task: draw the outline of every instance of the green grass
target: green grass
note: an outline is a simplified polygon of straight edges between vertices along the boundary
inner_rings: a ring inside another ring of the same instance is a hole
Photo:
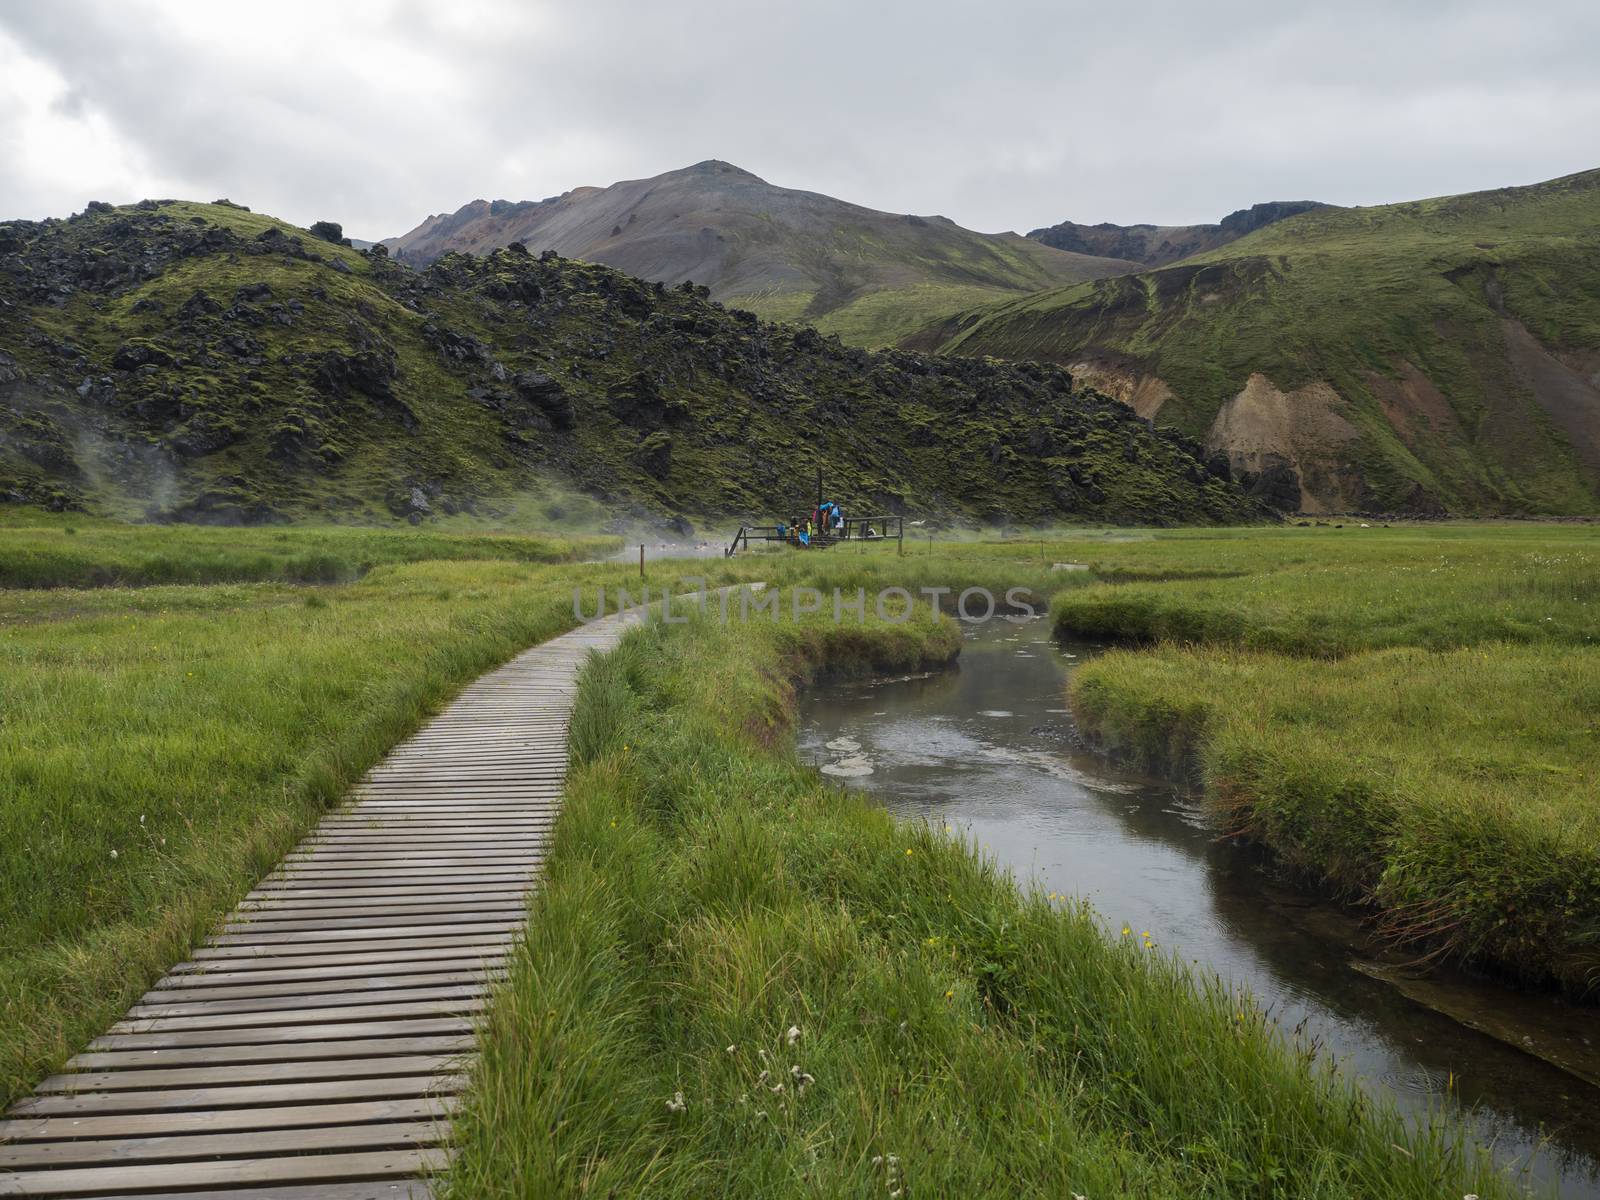
[[[885,286],[859,294],[842,305],[820,313],[811,311],[812,293],[781,293],[730,298],[729,303],[755,312],[764,319],[811,325],[824,334],[837,335],[845,344],[875,349],[893,346],[933,322],[956,312],[1017,298],[1017,288],[968,284],[922,282],[898,287]]]
[[[924,622],[892,631],[799,626],[644,628],[583,676],[574,723],[575,766],[529,930],[489,1016],[448,1195],[772,1196],[1500,1196],[1512,1190],[1444,1124],[1417,1131],[1285,1045],[1250,1001],[1128,939],[1106,939],[1086,909],[1019,892],[1010,878],[942,829],[904,824],[798,765],[787,742],[794,681],[821,671],[906,670],[950,653],[949,628]],[[969,558],[1004,576],[1003,552],[976,551]]]
[[[635,582],[627,564],[579,566],[500,559],[501,539],[477,539],[478,558],[460,558],[467,539],[440,537],[396,545],[386,533],[338,533],[356,559],[376,563],[358,582],[312,587],[277,582],[0,592],[0,909],[0,1106],[112,1021],[195,942],[370,764],[465,683],[522,648],[573,625],[572,586]],[[191,577],[213,570],[214,530],[134,530]],[[662,587],[683,571],[728,570],[720,563],[651,568],[651,584]],[[313,530],[282,547],[289,560],[333,535]],[[563,544],[543,538],[522,547],[553,555]],[[101,544],[115,554],[115,531],[103,530]]]
[[[80,514],[64,516],[0,508],[0,588],[77,588],[163,584],[277,581],[311,583],[348,582],[383,564],[469,559],[535,563],[604,557],[616,552],[622,543],[617,537],[514,534],[462,534],[403,528],[374,530],[347,527],[239,528],[132,526]]]
[[[1455,956],[1584,995],[1600,987],[1600,740],[1600,534],[1590,527],[1288,530],[1236,539],[1179,539],[1124,548],[1145,572],[1183,565],[1202,546],[1214,568],[1238,570],[1237,577],[1093,585],[1062,593],[1052,602],[1058,631],[1135,642],[1149,648],[1109,653],[1076,672],[1071,700],[1082,726],[1117,752],[1198,775],[1220,821],[1269,845],[1288,863],[1378,907],[1382,931],[1422,952]]]
[[[1172,1195],[1507,1195],[1510,1189],[1447,1123],[1417,1130],[1288,1047],[1251,1002],[1128,939],[1106,939],[1088,911],[1029,893],[943,829],[901,825],[798,765],[788,743],[795,685],[822,671],[908,670],[951,654],[952,629],[925,616],[897,629],[826,622],[649,627],[585,675],[573,727],[576,763],[528,938],[490,1014],[452,1194],[765,1195]],[[633,566],[527,561],[588,550],[582,541],[348,530],[122,529],[65,516],[11,520],[0,547],[82,539],[121,571],[146,552],[184,562],[190,579],[264,552],[285,560],[331,547],[366,566],[358,580],[309,587],[275,574],[253,580],[0,591],[0,1102],[15,1096],[112,1020],[217,920],[361,772],[471,677],[572,623],[571,587],[638,586]],[[1099,611],[1109,595],[1187,594],[1194,612],[1238,611],[1227,644],[1116,654],[1082,669],[1147,727],[1193,692],[1240,714],[1235,742],[1212,712],[1198,714],[1174,749],[1215,754],[1231,780],[1295,781],[1298,801],[1247,813],[1298,862],[1342,852],[1357,873],[1371,870],[1377,838],[1394,912],[1431,916],[1434,893],[1489,892],[1539,906],[1515,934],[1573,960],[1593,891],[1561,892],[1593,856],[1594,814],[1577,815],[1594,763],[1595,652],[1584,638],[1594,531],[1567,527],[1078,531],[1035,538],[790,552],[649,566],[652,587],[688,588],[692,574],[830,589],[1025,587],[1067,613]],[[1400,627],[1427,645],[1351,643],[1364,620],[1377,638],[1418,572],[1439,589],[1440,612],[1418,604]],[[1511,930],[1467,924],[1455,936],[1510,946]],[[1419,795],[1411,809],[1384,809],[1396,778]],[[1260,616],[1275,577],[1289,590],[1270,620]],[[1434,763],[1411,752],[1431,739],[1454,756]],[[1054,573],[1053,562],[1091,562],[1093,572]],[[1241,786],[1216,791],[1241,816]],[[1353,779],[1373,801],[1352,809]],[[214,558],[233,536],[241,559]]]

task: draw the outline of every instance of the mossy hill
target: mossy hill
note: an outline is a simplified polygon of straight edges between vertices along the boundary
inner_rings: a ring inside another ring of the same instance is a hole
[[[234,521],[413,519],[487,508],[542,481],[566,480],[620,511],[658,516],[772,514],[804,502],[817,466],[846,506],[979,521],[1233,521],[1256,512],[1237,487],[1206,468],[1190,438],[1153,431],[1122,404],[1073,389],[1063,369],[851,349],[810,329],[772,325],[709,300],[703,288],[654,286],[608,268],[510,248],[481,258],[449,253],[420,272],[348,246],[232,205],[148,201],[123,209],[98,204],[68,220],[0,224],[0,499],[155,519]]]
[[[1600,508],[1600,170],[1545,183],[1373,208],[1312,210],[1272,223],[1222,247],[1165,268],[1073,286],[962,314],[902,344],[962,354],[1049,361],[1068,366],[1080,380],[1117,394],[1146,416],[1204,441],[1283,505],[1317,511],[1364,509],[1470,513],[1591,513]]]

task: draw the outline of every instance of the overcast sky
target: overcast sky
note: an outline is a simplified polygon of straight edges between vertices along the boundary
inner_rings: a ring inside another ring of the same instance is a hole
[[[1291,0],[1123,4],[978,0],[559,0],[278,0],[270,6],[172,0],[0,0],[0,218],[68,215],[92,199],[229,198],[298,223],[337,219],[356,237],[391,236],[475,198],[533,199],[721,157],[776,182],[895,212],[940,213],[981,231],[1024,230],[1062,220],[1179,223],[1209,221],[1258,200],[1307,198],[1362,205],[1518,183],[1600,166],[1600,2],[1451,3],[1447,0],[1296,4]]]

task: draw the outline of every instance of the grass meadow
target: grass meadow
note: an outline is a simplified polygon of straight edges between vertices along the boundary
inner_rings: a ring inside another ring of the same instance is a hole
[[[1074,532],[1000,541],[924,543],[649,564],[652,588],[756,580],[822,592],[821,615],[723,628],[712,620],[645,628],[585,673],[574,723],[574,771],[526,941],[487,1021],[451,1194],[806,1195],[1501,1196],[1512,1189],[1446,1125],[1415,1129],[1284,1045],[1266,1016],[1207,976],[1100,933],[1087,911],[1028,893],[944,830],[900,824],[797,764],[789,741],[794,689],[821,671],[899,670],[947,660],[958,642],[927,610],[907,624],[832,622],[830,594],[886,588],[1022,588],[1051,600],[1059,628],[1130,643],[1079,670],[1075,707],[1109,746],[1198,769],[1222,813],[1304,867],[1387,906],[1396,935],[1572,982],[1594,925],[1596,676],[1592,530],[1550,527],[1349,528]],[[574,623],[572,589],[639,585],[631,562],[584,562],[614,544],[596,539],[397,530],[133,528],[13,513],[0,530],[0,1095],[12,1098],[112,1020],[217,920],[371,764],[475,675]],[[301,568],[326,554],[338,569]]]

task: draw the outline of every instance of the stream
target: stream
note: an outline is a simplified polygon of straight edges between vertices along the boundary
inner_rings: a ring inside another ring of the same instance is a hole
[[[1063,696],[1073,668],[1095,655],[1095,647],[1053,641],[1047,617],[966,625],[959,664],[934,675],[817,686],[802,700],[798,745],[801,756],[844,785],[862,789],[899,817],[950,824],[1013,870],[1019,881],[1088,900],[1114,936],[1124,924],[1151,935],[1160,947],[1249,990],[1290,1036],[1313,1041],[1365,1090],[1391,1099],[1413,1119],[1442,1107],[1465,1110],[1474,1135],[1492,1147],[1498,1162],[1524,1170],[1529,1184],[1565,1197],[1600,1197],[1600,1088],[1500,1039],[1600,1056],[1600,1014],[1453,974],[1412,987],[1352,913],[1276,878],[1261,851],[1221,838],[1187,788],[1118,768],[1081,745]],[[1439,1007],[1501,1035],[1498,1039],[1440,1012]]]

